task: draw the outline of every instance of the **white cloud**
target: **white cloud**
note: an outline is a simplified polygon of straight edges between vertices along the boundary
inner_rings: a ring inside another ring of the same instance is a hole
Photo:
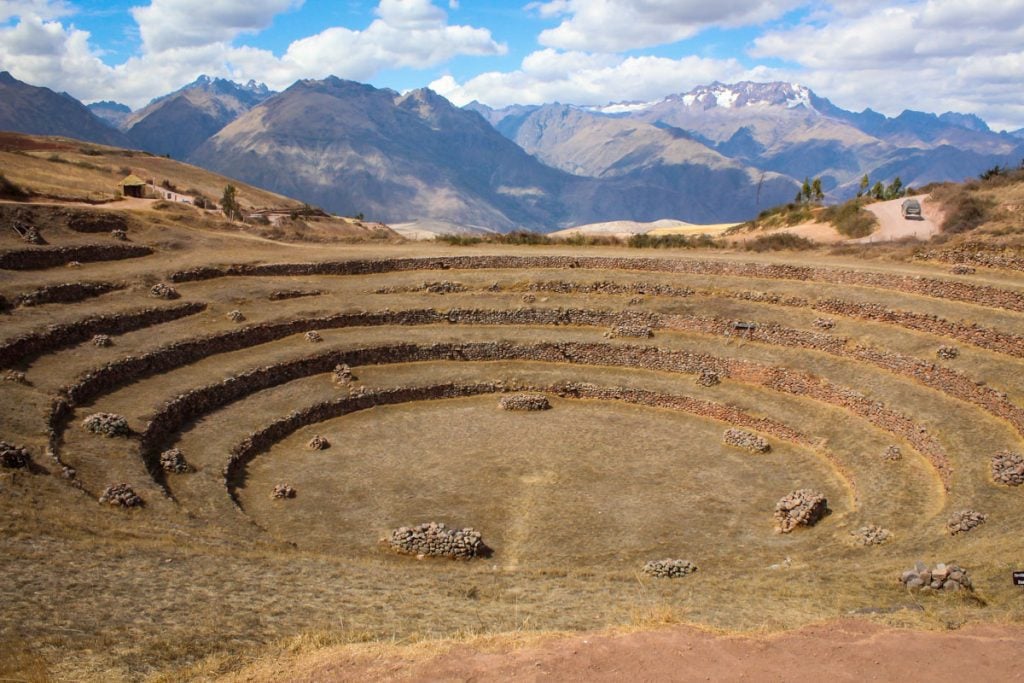
[[[672,59],[649,56],[629,57],[545,49],[530,54],[523,61],[520,69],[510,72],[490,72],[481,74],[461,84],[449,75],[436,80],[429,86],[460,106],[474,100],[496,107],[512,104],[539,104],[557,101],[578,104],[602,104],[614,101],[635,100],[645,101],[688,90],[697,85],[717,80],[765,79],[769,74],[763,69],[748,70],[736,60],[717,60],[690,56],[679,59]]]
[[[16,17],[32,16],[41,19],[53,19],[71,13],[71,9],[64,0],[3,0],[0,4],[0,24]]]
[[[548,0],[527,6],[544,18],[565,17],[557,27],[542,31],[538,39],[541,45],[570,50],[616,52],[676,42],[690,37],[711,26],[734,27],[760,23],[780,16],[787,10],[803,4],[803,0],[719,0],[715,3],[703,0],[577,0]]]
[[[259,31],[269,26],[276,14],[301,6],[303,0],[152,0],[150,5],[132,8],[131,13],[138,25],[145,52],[160,52],[175,48],[201,46],[221,42],[229,42],[241,33]]]

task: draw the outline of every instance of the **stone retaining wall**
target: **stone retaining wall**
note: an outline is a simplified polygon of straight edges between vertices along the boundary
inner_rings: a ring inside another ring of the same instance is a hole
[[[153,254],[154,250],[147,246],[124,244],[113,244],[103,245],[96,244],[92,245],[29,248],[0,252],[0,269],[15,270],[29,270],[42,269],[65,265],[71,262],[89,262],[121,260],[146,256]]]
[[[15,299],[16,305],[29,307],[53,303],[73,303],[98,296],[113,291],[125,289],[126,285],[122,283],[102,282],[76,282],[51,285],[18,295]]]
[[[392,531],[386,540],[389,546],[398,553],[421,556],[447,557],[466,560],[490,555],[491,551],[483,542],[481,533],[470,528],[458,529],[448,529],[444,523],[429,522],[412,527],[401,527]]]
[[[1024,251],[1020,248],[1005,248],[977,242],[970,242],[959,246],[950,248],[929,249],[915,254],[915,258],[927,261],[938,261],[944,263],[999,268],[1024,271]]]

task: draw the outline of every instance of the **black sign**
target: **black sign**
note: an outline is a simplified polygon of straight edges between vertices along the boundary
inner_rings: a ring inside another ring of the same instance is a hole
[[[1024,571],[1016,571],[1012,573],[1013,580],[1013,584],[1017,586],[1024,586]]]

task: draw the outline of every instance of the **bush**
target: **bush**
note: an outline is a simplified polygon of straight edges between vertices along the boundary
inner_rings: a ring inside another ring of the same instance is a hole
[[[630,248],[685,248],[689,249],[700,248],[723,248],[725,244],[707,234],[689,235],[674,234],[664,235],[635,234],[628,239],[627,244]]]
[[[993,201],[962,190],[956,192],[945,200],[946,216],[941,226],[941,230],[946,233],[955,234],[971,231],[982,225],[991,219],[994,206]]]
[[[862,208],[860,201],[853,200],[840,205],[829,207],[822,213],[822,218],[832,224],[840,234],[850,238],[864,237],[872,233],[877,227],[878,222],[876,217],[870,212]]]
[[[762,235],[744,244],[745,250],[759,252],[785,250],[805,250],[814,248],[815,244],[806,238],[790,233],[782,232]]]

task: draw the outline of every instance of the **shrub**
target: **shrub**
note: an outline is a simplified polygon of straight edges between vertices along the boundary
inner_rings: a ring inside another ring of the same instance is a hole
[[[665,235],[636,234],[630,237],[627,242],[628,246],[632,248],[721,248],[725,246],[722,242],[706,234],[690,235],[671,234]]]
[[[801,236],[790,233],[780,232],[762,235],[744,244],[744,248],[749,251],[762,252],[767,251],[790,250],[805,250],[815,248],[815,243]]]
[[[872,233],[877,227],[877,218],[870,212],[864,209],[859,201],[853,200],[843,204],[826,208],[822,214],[822,218],[832,224],[840,234],[850,238],[863,237]]]
[[[941,230],[946,233],[955,234],[971,231],[989,221],[992,217],[994,203],[990,200],[965,191],[961,190],[952,195],[945,203],[947,214],[941,226]]]

